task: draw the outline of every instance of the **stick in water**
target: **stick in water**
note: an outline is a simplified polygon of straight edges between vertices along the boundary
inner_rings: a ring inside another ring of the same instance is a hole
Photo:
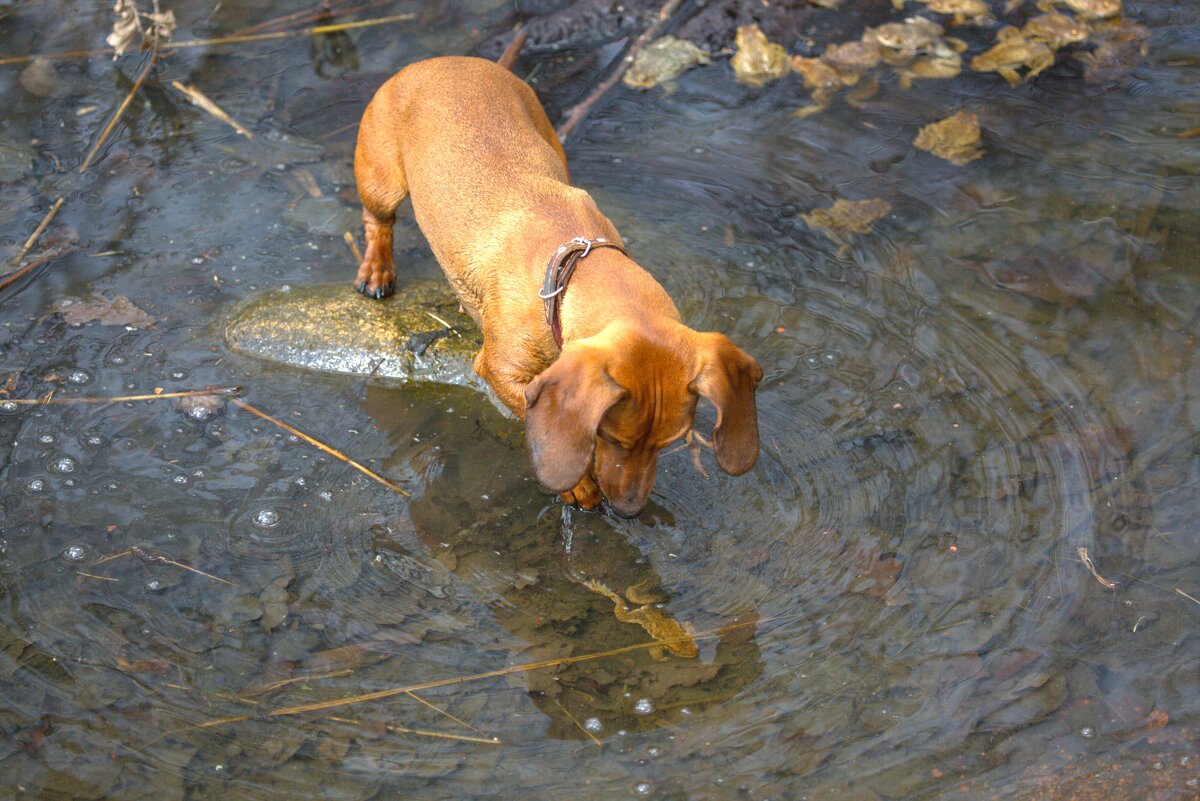
[[[129,92],[86,156],[78,169],[80,173],[84,173],[122,117],[151,70],[157,61],[159,51],[157,47],[152,53],[146,65],[138,76]]]
[[[253,139],[253,134],[233,118],[197,88],[193,86],[183,84],[178,81],[172,81],[172,86],[188,97],[191,102],[217,119],[232,127],[239,134],[249,139]]]
[[[295,428],[234,397],[231,402],[238,407],[260,417],[290,433],[328,454],[350,465],[375,481],[406,497],[411,497],[411,493],[341,453]]]
[[[52,206],[41,222],[24,244],[18,254],[9,264],[16,267],[37,241],[49,225],[65,201],[65,197],[59,197]]]

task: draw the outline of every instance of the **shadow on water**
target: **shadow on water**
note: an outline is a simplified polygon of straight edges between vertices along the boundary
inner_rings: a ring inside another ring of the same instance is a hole
[[[891,78],[859,108],[837,99],[819,115],[788,116],[808,99],[796,75],[761,90],[738,85],[723,58],[650,93],[615,89],[569,143],[572,169],[696,328],[724,331],[762,363],[760,464],[746,477],[728,478],[698,442],[667,449],[649,508],[638,520],[564,512],[533,480],[519,424],[467,388],[305,372],[229,352],[219,334],[231,307],[270,288],[348,282],[354,271],[340,236],[358,227],[351,160],[358,110],[396,66],[443,52],[494,55],[517,11],[502,3],[386,4],[377,13],[417,12],[416,23],[322,39],[172,53],[158,68],[93,170],[74,169],[140,66],[136,56],[58,62],[46,97],[33,95],[14,68],[0,73],[0,210],[10,222],[0,244],[13,253],[60,195],[68,199],[48,235],[79,248],[0,296],[0,381],[5,397],[115,395],[241,384],[254,404],[412,489],[407,499],[233,406],[194,417],[164,402],[0,409],[0,786],[13,798],[512,798],[851,799],[1197,797],[1198,688],[1197,332],[1200,310],[1196,125],[1200,15],[1188,4],[1130,1],[1126,14],[1151,30],[1147,55],[1114,80],[1088,85],[1071,57],[1018,88],[976,72],[903,89]],[[622,14],[591,18],[596,4],[520,4],[538,33],[520,65],[554,114],[579,99],[656,5],[634,2]],[[59,4],[0,4],[0,48],[5,54],[99,46],[110,24],[111,3]],[[814,53],[895,15],[887,2],[802,11],[727,2],[796,52]],[[985,157],[958,167],[912,147],[918,128],[962,109],[978,115]],[[228,34],[294,7],[176,1],[181,38]],[[802,217],[839,199],[875,199],[892,208],[869,234],[831,239]],[[187,106],[169,83],[195,82],[256,133],[249,141]],[[439,275],[409,213],[397,223],[398,261],[415,278]],[[715,47],[731,35],[698,6],[685,31]],[[95,295],[126,297],[151,320],[117,321]]]

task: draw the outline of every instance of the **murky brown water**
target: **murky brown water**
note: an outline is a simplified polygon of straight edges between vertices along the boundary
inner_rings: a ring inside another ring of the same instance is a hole
[[[174,52],[146,85],[97,164],[80,177],[74,169],[140,67],[136,57],[60,61],[50,97],[37,98],[19,84],[20,67],[1,67],[0,245],[20,246],[58,195],[80,250],[0,295],[0,377],[12,397],[117,395],[240,383],[248,401],[410,487],[410,501],[239,409],[198,421],[160,401],[0,410],[0,787],[5,797],[60,799],[452,798],[877,799],[1097,797],[1086,793],[1200,798],[1200,569],[1200,345],[1200,139],[1178,137],[1200,125],[1200,12],[1191,3],[1128,2],[1128,17],[1150,27],[1149,55],[1122,79],[1089,86],[1069,59],[1018,89],[978,73],[902,89],[890,80],[861,110],[840,102],[806,119],[787,116],[806,101],[796,78],[757,91],[735,83],[725,61],[684,75],[674,93],[616,90],[569,144],[574,181],[590,190],[695,327],[723,330],[757,357],[767,373],[759,394],[763,457],[749,476],[726,478],[704,449],[667,455],[650,508],[638,521],[564,512],[533,481],[519,426],[470,389],[302,373],[229,353],[217,333],[229,304],[269,287],[350,281],[354,270],[340,233],[358,226],[349,156],[357,110],[381,76],[419,57],[464,52],[504,27],[508,7],[391,4],[370,13],[421,12],[419,22],[356,31],[359,72],[315,71],[305,39]],[[0,24],[3,55],[102,47],[112,4],[30,0]],[[222,34],[296,9],[294,4],[177,1],[178,39]],[[959,168],[911,147],[918,128],[962,109],[978,114],[986,156]],[[892,214],[842,248],[799,216],[839,199],[885,198]],[[613,594],[686,623],[699,633],[697,660],[650,653],[644,627],[618,618]],[[126,295],[154,325],[67,324],[63,298]],[[250,142],[187,105],[169,81],[194,82],[257,134]],[[411,216],[397,225],[398,263],[436,276]],[[887,15],[878,5],[846,3],[819,30],[862,30],[855,14]],[[569,81],[541,85],[552,110],[584,91]],[[295,707],[370,693],[381,697],[304,712]],[[1104,588],[1079,560],[1081,547],[1116,589]]]

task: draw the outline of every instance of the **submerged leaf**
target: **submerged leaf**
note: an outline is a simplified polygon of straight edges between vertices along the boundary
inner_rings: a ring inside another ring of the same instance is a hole
[[[131,325],[141,327],[153,326],[156,320],[147,313],[133,304],[127,297],[120,295],[110,298],[100,295],[94,295],[86,299],[72,302],[68,301],[59,304],[65,322],[69,324],[82,324],[95,321],[102,325]]]

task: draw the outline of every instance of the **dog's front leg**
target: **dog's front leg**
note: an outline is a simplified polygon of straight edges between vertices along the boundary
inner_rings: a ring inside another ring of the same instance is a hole
[[[601,493],[597,483],[590,473],[586,473],[574,488],[560,495],[564,503],[575,505],[585,510],[592,510],[598,505],[601,499]]]

